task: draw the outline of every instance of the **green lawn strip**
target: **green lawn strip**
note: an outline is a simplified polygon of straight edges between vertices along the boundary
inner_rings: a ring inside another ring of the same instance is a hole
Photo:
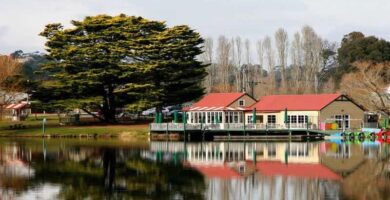
[[[137,138],[143,139],[147,138],[148,129],[147,125],[143,126],[121,125],[95,125],[87,126],[89,125],[77,126],[64,126],[58,125],[58,120],[56,123],[54,120],[51,122],[49,121],[45,126],[45,134],[53,136],[71,136],[69,135],[78,136],[86,135],[91,136],[100,136],[104,135],[106,136],[115,137],[123,135],[131,136]],[[0,122],[0,136],[24,136],[28,137],[37,136],[42,136],[43,132],[42,127],[42,123],[37,121],[25,121],[21,123],[24,125],[24,128],[16,129],[11,129],[10,126],[15,122]]]

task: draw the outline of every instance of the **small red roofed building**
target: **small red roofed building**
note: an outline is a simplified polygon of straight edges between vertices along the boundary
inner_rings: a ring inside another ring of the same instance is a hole
[[[257,102],[254,98],[245,93],[209,93],[200,100],[191,106],[184,109],[187,113],[188,118],[187,119],[187,124],[197,124],[201,123],[205,124],[228,123],[244,123],[244,114],[248,106],[252,105]]]
[[[14,103],[6,105],[5,106],[5,110],[4,108],[5,113],[4,117],[12,120],[13,121],[19,121],[23,120],[27,118],[31,111],[30,106],[30,104],[26,102],[21,102],[19,103]]]

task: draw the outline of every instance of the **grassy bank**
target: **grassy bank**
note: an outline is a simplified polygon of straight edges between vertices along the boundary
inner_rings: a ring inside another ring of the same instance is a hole
[[[101,125],[97,124],[75,125],[59,125],[58,118],[55,116],[41,116],[36,118],[32,117],[22,122],[0,121],[0,137],[41,137],[43,134],[42,123],[42,119],[45,118],[47,119],[47,123],[45,125],[45,132],[46,136],[57,137],[81,137],[79,136],[88,137],[116,137],[124,139],[128,139],[147,140],[148,126],[147,124],[137,125]]]

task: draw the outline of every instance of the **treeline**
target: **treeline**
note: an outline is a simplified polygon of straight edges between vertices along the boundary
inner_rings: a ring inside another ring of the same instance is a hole
[[[337,44],[328,41],[322,38],[309,26],[304,26],[290,38],[287,31],[282,28],[275,31],[273,37],[267,36],[253,44],[247,39],[242,39],[241,37],[229,38],[221,35],[216,42],[211,38],[206,38],[204,46],[204,52],[201,57],[201,61],[212,64],[208,67],[208,75],[204,81],[204,86],[208,92],[222,92],[245,91],[257,97],[270,94],[298,94],[307,93],[330,92],[334,91],[335,87],[333,78],[329,76],[328,70],[337,67]]]
[[[247,92],[257,98],[265,95],[276,94],[293,94],[342,92],[347,94],[369,110],[380,110],[390,114],[390,78],[389,74],[390,48],[390,43],[384,39],[380,39],[374,36],[366,36],[360,32],[352,32],[345,35],[339,43],[326,40],[316,33],[312,27],[305,26],[291,36],[282,28],[276,30],[272,36],[267,36],[254,42],[240,37],[228,38],[222,35],[216,40],[209,38],[205,38],[204,52],[200,57],[203,63],[211,63],[207,69],[208,75],[204,80],[203,84],[207,92]]]
[[[46,44],[48,55],[35,53],[27,54],[17,50],[10,57],[24,64],[20,65],[6,64],[14,62],[7,57],[3,57],[3,66],[10,65],[9,69],[16,69],[1,82],[2,92],[8,90],[15,74],[25,80],[17,82],[17,91],[31,91],[35,98],[47,105],[60,106],[62,110],[78,107],[87,110],[101,110],[105,121],[111,121],[114,117],[115,109],[125,107],[136,112],[154,106],[160,107],[194,100],[209,92],[246,92],[258,99],[262,96],[273,94],[296,94],[341,92],[346,93],[357,102],[370,110],[379,110],[390,114],[390,70],[390,42],[373,36],[367,36],[359,32],[352,32],[344,36],[339,43],[329,41],[323,38],[310,26],[305,26],[291,36],[282,27],[271,34],[254,42],[240,37],[228,38],[223,35],[216,39],[210,38],[203,39],[187,26],[168,27],[163,23],[137,17],[121,15],[112,17],[103,15],[86,18],[82,21],[73,21],[74,28],[65,29],[59,24],[49,24],[41,34],[48,40]],[[3,70],[5,74],[12,71]]]

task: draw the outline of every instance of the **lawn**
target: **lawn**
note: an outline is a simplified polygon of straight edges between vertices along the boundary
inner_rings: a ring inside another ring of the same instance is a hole
[[[43,118],[46,118],[47,122],[45,125],[45,135],[48,136],[49,135],[53,137],[76,137],[81,136],[104,137],[114,137],[131,139],[135,139],[146,140],[148,136],[148,124],[126,125],[121,124],[115,125],[101,125],[97,124],[75,125],[60,125],[58,119],[56,115],[46,115],[48,116],[31,117],[24,121],[20,122],[0,121],[0,136],[7,137],[31,137],[42,136],[43,134],[42,122]],[[17,126],[15,129],[15,125]]]

